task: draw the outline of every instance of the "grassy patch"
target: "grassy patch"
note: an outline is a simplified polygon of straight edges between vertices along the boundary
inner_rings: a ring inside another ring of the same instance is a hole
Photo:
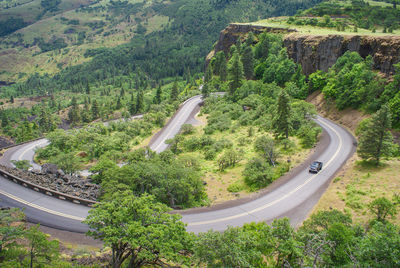
[[[179,157],[191,156],[198,160],[203,176],[203,180],[207,183],[206,188],[207,194],[212,204],[221,203],[225,201],[236,199],[251,194],[251,189],[245,183],[242,174],[247,162],[254,157],[260,155],[254,149],[254,143],[257,137],[270,134],[253,127],[254,131],[254,135],[250,137],[248,135],[250,126],[240,126],[233,120],[231,129],[222,132],[217,131],[209,136],[215,141],[224,140],[232,141],[232,148],[236,150],[240,150],[242,158],[240,162],[233,167],[228,168],[220,172],[217,160],[227,149],[220,152],[211,160],[206,160],[205,156],[207,152],[198,151],[192,152],[182,152]],[[279,178],[281,174],[303,162],[309,154],[310,150],[301,148],[298,138],[291,138],[295,145],[290,154],[281,153],[278,159],[279,166],[274,171],[274,179]],[[195,132],[190,135],[185,135],[185,140],[195,137],[199,138],[203,136],[205,125],[195,127]],[[204,124],[208,121],[204,115],[196,119]]]
[[[90,60],[90,58],[85,58],[84,54],[87,50],[102,47],[114,47],[129,42],[135,34],[135,30],[138,24],[135,18],[140,18],[149,33],[156,31],[167,25],[169,18],[165,16],[157,15],[153,13],[131,15],[129,20],[124,19],[122,15],[113,15],[112,11],[108,10],[109,1],[105,0],[89,6],[90,11],[78,7],[87,6],[90,2],[83,0],[72,0],[64,1],[59,5],[63,13],[46,14],[41,20],[35,21],[36,16],[40,11],[40,1],[35,0],[26,4],[10,9],[0,11],[0,18],[7,19],[3,15],[22,14],[27,22],[31,20],[32,24],[0,39],[0,81],[22,81],[28,78],[31,74],[38,73],[42,75],[47,74],[52,75],[69,66],[81,64]],[[68,46],[63,49],[50,51],[43,54],[35,42],[35,38],[43,38],[44,42],[58,38],[62,38]],[[79,42],[79,33],[84,33],[84,40]],[[130,3],[144,2],[137,0],[131,0]],[[151,5],[152,1],[147,1],[145,5]],[[78,24],[69,22],[78,20]]]
[[[351,212],[353,216],[353,221],[363,224],[367,223],[372,217],[367,207],[368,203],[376,198],[383,197],[391,199],[394,194],[399,192],[400,186],[400,177],[398,172],[400,169],[400,159],[393,159],[385,161],[384,164],[377,167],[358,160],[355,155],[349,162],[350,162],[345,169],[332,183],[317,205],[315,210],[320,210],[337,209]],[[398,225],[400,222],[400,214],[394,220]]]
[[[247,24],[259,26],[272,27],[276,28],[291,29],[296,30],[300,33],[303,34],[324,35],[328,35],[332,34],[339,35],[372,35],[370,36],[400,35],[400,29],[394,30],[393,33],[383,33],[383,28],[377,28],[375,34],[370,30],[358,28],[356,33],[353,27],[346,27],[344,31],[338,31],[334,28],[319,27],[315,26],[305,25],[296,25],[287,23],[288,17],[277,17],[273,18],[262,20],[256,22],[248,23]]]

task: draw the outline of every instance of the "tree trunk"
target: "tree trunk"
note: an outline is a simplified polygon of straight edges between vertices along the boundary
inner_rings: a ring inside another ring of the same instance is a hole
[[[381,151],[383,142],[383,138],[385,133],[386,132],[382,131],[380,136],[379,141],[377,153],[376,158],[376,164],[379,165]]]
[[[33,268],[33,248],[31,248],[30,255],[30,268]]]

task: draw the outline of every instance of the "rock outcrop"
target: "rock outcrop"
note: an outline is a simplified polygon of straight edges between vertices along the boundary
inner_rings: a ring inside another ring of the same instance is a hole
[[[400,62],[400,36],[371,36],[349,35],[305,35],[296,33],[288,35],[284,39],[284,45],[287,49],[289,55],[293,60],[301,65],[305,74],[308,75],[318,70],[327,71],[336,61],[340,57],[347,51],[353,51],[358,52],[364,58],[371,54],[373,61],[373,68],[388,76],[393,75],[394,71],[394,64]]]
[[[297,31],[292,29],[278,28],[268,27],[255,25],[243,24],[239,24],[231,23],[228,27],[221,31],[219,39],[214,48],[207,57],[206,62],[206,66],[217,51],[224,51],[226,55],[228,54],[231,46],[236,43],[239,38],[244,38],[247,33],[252,32],[255,34],[259,34],[264,32],[277,33],[291,33]]]
[[[219,40],[216,44],[214,50],[207,56],[206,63],[207,65],[216,52],[223,51],[228,54],[230,46],[236,43],[239,38],[245,38],[246,34],[250,32],[257,34],[264,32],[279,33],[287,34],[284,38],[284,46],[287,48],[288,54],[295,62],[301,64],[304,73],[308,75],[318,70],[327,71],[336,61],[341,56],[347,51],[356,51],[364,58],[371,54],[373,59],[374,69],[379,71],[388,77],[394,74],[394,64],[400,62],[400,36],[392,36],[388,35],[384,36],[350,35],[319,35],[301,34],[293,30],[281,28],[274,28],[256,25],[238,24],[231,24],[221,32]]]
[[[8,167],[0,165],[1,169],[17,177],[33,183],[40,186],[56,191],[84,199],[95,201],[99,197],[100,193],[100,186],[89,182],[90,181],[79,176],[66,175],[60,170],[55,170],[56,174],[46,173],[37,170],[29,171],[13,168]]]

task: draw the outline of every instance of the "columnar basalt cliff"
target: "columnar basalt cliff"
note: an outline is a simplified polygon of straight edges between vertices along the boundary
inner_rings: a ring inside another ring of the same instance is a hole
[[[215,53],[222,50],[226,53],[228,53],[230,46],[235,43],[239,37],[243,37],[250,32],[257,34],[264,32],[282,33],[287,35],[284,38],[284,45],[287,49],[288,55],[297,63],[301,64],[304,73],[308,75],[318,70],[327,71],[336,61],[341,56],[347,51],[356,51],[364,58],[371,54],[373,61],[373,68],[388,76],[394,74],[394,64],[400,62],[400,36],[373,36],[351,35],[314,35],[300,34],[292,30],[277,28],[239,24],[231,24],[221,32],[220,38],[213,51],[208,55],[206,63],[210,60]]]
[[[287,49],[289,56],[296,62],[301,64],[304,73],[308,75],[318,70],[327,71],[336,61],[340,57],[347,51],[356,51],[364,58],[371,54],[373,61],[373,68],[387,75],[392,75],[394,72],[394,65],[400,61],[400,36],[371,36],[349,35],[313,35],[291,34],[284,38],[284,45]]]

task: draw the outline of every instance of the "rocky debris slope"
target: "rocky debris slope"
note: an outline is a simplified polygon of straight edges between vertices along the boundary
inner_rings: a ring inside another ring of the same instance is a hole
[[[341,56],[347,51],[356,51],[364,58],[371,54],[373,61],[373,68],[388,76],[394,75],[394,64],[400,62],[400,36],[388,35],[383,36],[353,35],[323,35],[301,34],[292,29],[276,28],[256,25],[240,24],[230,24],[227,28],[221,31],[219,39],[215,46],[215,49],[207,56],[206,65],[217,52],[222,51],[228,54],[231,45],[235,44],[240,37],[243,41],[249,32],[259,34],[263,32],[280,33],[287,34],[284,38],[284,45],[287,49],[288,54],[294,61],[302,66],[304,74],[308,75],[318,70],[327,71],[336,61]]]
[[[13,143],[13,142],[8,139],[4,137],[1,137],[0,135],[0,149],[7,147],[14,144]]]
[[[96,201],[100,194],[100,186],[89,182],[89,181],[79,176],[75,176],[64,174],[63,170],[55,169],[54,170],[54,166],[47,168],[43,169],[47,172],[34,170],[32,171],[27,171],[8,167],[0,165],[0,169],[1,169],[15,176],[30,182],[49,189],[80,198],[89,200]]]

